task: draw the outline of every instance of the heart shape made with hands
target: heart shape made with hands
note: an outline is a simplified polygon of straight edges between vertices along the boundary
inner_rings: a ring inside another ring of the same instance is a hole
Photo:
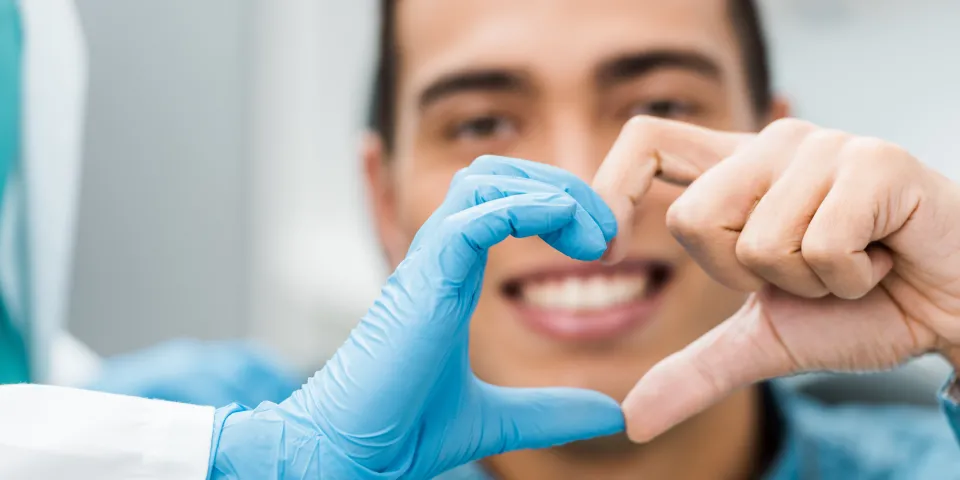
[[[960,188],[895,145],[877,139],[860,137],[793,119],[776,121],[758,134],[728,133],[661,119],[638,117],[628,122],[594,179],[593,187],[609,205],[618,220],[619,231],[603,260],[619,262],[631,240],[634,212],[655,178],[688,187],[667,212],[666,225],[695,261],[717,282],[751,294],[741,310],[687,347],[661,361],[642,377],[623,403],[629,437],[638,442],[648,441],[736,390],[767,379],[808,371],[872,371],[891,368],[913,357],[936,350],[960,365],[960,224]]]

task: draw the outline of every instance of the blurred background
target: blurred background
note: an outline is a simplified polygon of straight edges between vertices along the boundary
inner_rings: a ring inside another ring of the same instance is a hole
[[[77,0],[89,48],[90,74],[83,178],[69,329],[104,356],[128,351],[174,337],[227,338],[251,336],[276,348],[286,359],[306,370],[315,368],[337,347],[377,293],[385,273],[366,215],[357,150],[366,111],[374,51],[376,1],[256,0]],[[960,70],[955,47],[960,44],[960,1],[944,0],[768,0],[763,3],[779,90],[795,101],[796,114],[816,123],[897,141],[954,179],[960,180]]]

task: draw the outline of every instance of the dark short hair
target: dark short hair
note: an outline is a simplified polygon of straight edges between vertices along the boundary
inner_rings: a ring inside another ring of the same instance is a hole
[[[755,0],[729,0],[729,12],[740,47],[752,103],[755,113],[762,116],[767,114],[771,106],[773,96],[766,40],[764,35],[762,23]],[[380,134],[388,151],[393,146],[395,128],[396,86],[396,67],[398,60],[395,33],[395,14],[397,0],[380,0],[380,13],[379,54],[376,67],[372,102],[369,117],[369,127]]]

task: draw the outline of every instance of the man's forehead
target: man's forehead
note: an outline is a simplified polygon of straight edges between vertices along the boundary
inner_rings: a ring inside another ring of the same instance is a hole
[[[434,78],[459,69],[498,67],[535,70],[549,68],[551,74],[564,75],[563,69],[578,69],[580,73],[613,55],[637,51],[671,49],[697,52],[713,58],[722,65],[736,59],[735,39],[727,11],[728,0],[459,0],[398,0],[396,21],[401,83],[411,87],[429,82]]]

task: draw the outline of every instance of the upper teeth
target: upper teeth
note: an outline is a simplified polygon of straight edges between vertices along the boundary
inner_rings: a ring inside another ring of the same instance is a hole
[[[640,298],[646,293],[648,282],[646,276],[619,276],[611,277],[595,276],[587,278],[570,277],[562,280],[555,280],[532,283],[525,285],[523,289],[523,298],[526,303],[542,308],[572,310],[594,310],[606,308]]]

